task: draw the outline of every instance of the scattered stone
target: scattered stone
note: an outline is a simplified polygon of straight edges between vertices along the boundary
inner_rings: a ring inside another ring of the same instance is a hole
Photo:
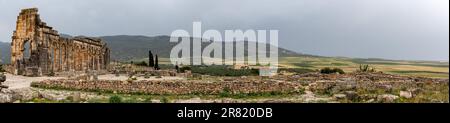
[[[72,95],[73,99],[72,101],[75,102],[80,102],[81,100],[81,94],[78,92],[76,92]]]
[[[412,92],[408,91],[400,91],[400,97],[408,98],[412,98],[413,97]]]
[[[341,100],[346,98],[346,95],[344,94],[334,94],[333,97],[338,100]]]
[[[347,99],[350,100],[358,100],[359,98],[358,94],[354,91],[345,91],[344,93]]]
[[[375,99],[370,99],[365,102],[367,103],[371,103],[375,102]]]
[[[382,94],[384,95],[380,95],[377,97],[377,101],[379,102],[386,103],[391,103],[395,102],[395,100],[399,98],[398,96],[390,94]]]
[[[413,97],[418,94],[424,91],[423,89],[419,88],[411,88],[413,89],[408,89],[409,92],[411,92]]]
[[[14,92],[8,89],[3,89],[1,90],[0,91],[0,103],[11,103],[15,102],[17,97],[16,98]]]
[[[6,94],[0,93],[0,103],[10,103],[14,102],[11,94]]]
[[[17,97],[17,99],[21,100],[22,101],[29,101],[39,96],[39,94],[37,93],[38,92],[29,88],[24,88],[22,89],[18,89],[14,90],[14,92]]]
[[[5,75],[2,73],[0,73],[0,86],[1,84],[2,83],[6,81],[6,75]]]
[[[282,103],[295,102],[324,103],[339,102],[346,99],[352,102],[375,103],[391,103],[398,102],[400,97],[405,98],[414,98],[418,93],[431,92],[438,94],[445,93],[435,88],[448,85],[448,79],[436,79],[408,77],[399,77],[394,75],[376,74],[372,73],[368,74],[318,75],[315,77],[305,77],[302,75],[296,75],[300,78],[295,79],[291,76],[278,76],[275,78],[258,78],[253,76],[229,77],[218,77],[217,80],[205,78],[209,80],[185,79],[181,79],[167,80],[165,76],[164,79],[144,79],[137,81],[126,82],[126,78],[130,79],[134,77],[143,77],[144,73],[139,73],[129,77],[123,77],[117,80],[110,80],[107,78],[114,78],[114,73],[107,77],[100,76],[100,80],[93,80],[63,79],[41,80],[33,82],[32,89],[40,89],[33,92],[40,94],[32,94],[32,92],[27,92],[21,93],[18,91],[8,95],[3,94],[1,98],[7,102],[29,102],[36,98],[42,99],[43,98],[54,101],[65,101],[70,100],[81,103],[89,101],[107,99],[108,97],[100,97],[99,93],[89,94],[85,94],[91,92],[79,92],[44,89],[39,88],[55,88],[79,90],[91,90],[97,92],[111,92],[125,94],[139,93],[154,94],[219,94],[223,91],[223,87],[228,87],[232,93],[251,93],[270,92],[274,91],[283,93],[298,92],[301,88],[306,87],[301,91],[306,93],[297,96],[280,99],[267,98],[261,99],[195,99],[175,99],[170,102],[185,103],[193,102],[206,103],[216,102],[231,103],[251,102],[272,103],[284,102]],[[435,99],[430,102],[449,102],[445,100]],[[404,90],[398,95],[391,95],[397,90]],[[148,102],[143,98],[138,98],[137,102]],[[153,101],[158,102],[159,100]]]
[[[392,85],[384,84],[382,84],[377,87],[379,88],[387,91],[391,91],[392,89]]]

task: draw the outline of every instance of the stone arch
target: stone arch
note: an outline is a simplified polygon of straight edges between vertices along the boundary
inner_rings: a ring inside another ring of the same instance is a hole
[[[21,47],[21,51],[23,54],[23,59],[29,59],[31,56],[31,41],[27,40],[24,40]]]

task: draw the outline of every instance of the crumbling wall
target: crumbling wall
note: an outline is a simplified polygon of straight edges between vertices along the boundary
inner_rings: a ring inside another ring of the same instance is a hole
[[[77,37],[69,39],[61,37],[59,33],[40,19],[37,8],[33,8],[29,9],[23,9],[17,18],[17,24],[16,29],[13,33],[11,45],[11,65],[8,69],[8,72],[17,75],[35,76],[48,75],[55,72],[68,71],[100,70],[106,69],[110,56],[110,51],[106,44],[101,39],[86,37]]]
[[[225,90],[229,90],[231,94],[232,93],[245,93],[249,94],[254,93],[270,93],[274,92],[279,93],[294,93],[301,90],[302,86],[298,83],[282,82],[260,82],[256,81],[252,82],[214,82],[210,83],[190,81],[183,80],[163,81],[140,81],[134,82],[118,81],[108,80],[88,81],[66,80],[47,80],[40,82],[33,82],[31,87],[48,88],[59,89],[80,90],[100,92],[113,92],[129,94],[219,94]]]

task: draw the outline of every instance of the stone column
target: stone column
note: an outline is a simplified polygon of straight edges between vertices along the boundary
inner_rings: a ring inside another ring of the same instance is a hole
[[[87,51],[87,50],[86,48],[83,54],[83,59],[84,61],[83,62],[84,68],[82,69],[87,70],[89,69],[89,57]]]
[[[57,51],[55,46],[53,46],[52,49],[53,50],[52,55],[52,62],[53,60],[52,65],[52,70],[55,71],[57,70],[57,60],[56,56],[57,52],[56,54]]]
[[[61,51],[61,53],[62,61],[61,59],[62,63],[61,65],[62,71],[67,71],[67,61],[66,48],[64,44]]]
[[[101,70],[100,57],[98,53],[96,56],[96,64],[97,66],[96,65],[97,70]]]
[[[55,56],[56,60],[56,71],[60,71],[61,69],[61,52],[59,51],[61,51],[59,46],[57,46],[56,49],[56,54],[55,52],[56,58]]]

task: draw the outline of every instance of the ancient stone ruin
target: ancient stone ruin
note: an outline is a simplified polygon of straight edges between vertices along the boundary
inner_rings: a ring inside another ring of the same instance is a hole
[[[186,80],[157,81],[146,80],[130,82],[115,80],[105,80],[89,81],[67,80],[46,80],[44,81],[36,82],[32,82],[31,86],[39,88],[60,89],[81,90],[85,91],[100,92],[115,92],[125,94],[153,94],[157,95],[172,94],[178,95],[195,94],[220,94],[225,90],[229,90],[231,94],[236,94],[243,93],[247,94],[270,93],[296,93],[303,88],[299,83],[285,82],[281,83],[267,82],[262,81],[240,82],[227,81],[215,82],[206,82]]]
[[[4,88],[8,88],[8,86],[4,85],[1,84],[6,81],[6,77],[1,71],[0,73],[0,90],[2,90]]]
[[[110,60],[110,50],[107,46],[107,44],[100,39],[96,38],[78,36],[73,38],[66,38],[59,35],[58,32],[41,20],[37,8],[31,8],[29,9],[23,9],[17,19],[17,24],[16,29],[13,33],[11,45],[11,65],[8,71],[13,74],[18,75],[35,76],[50,75],[56,72],[74,71],[105,70]]]

